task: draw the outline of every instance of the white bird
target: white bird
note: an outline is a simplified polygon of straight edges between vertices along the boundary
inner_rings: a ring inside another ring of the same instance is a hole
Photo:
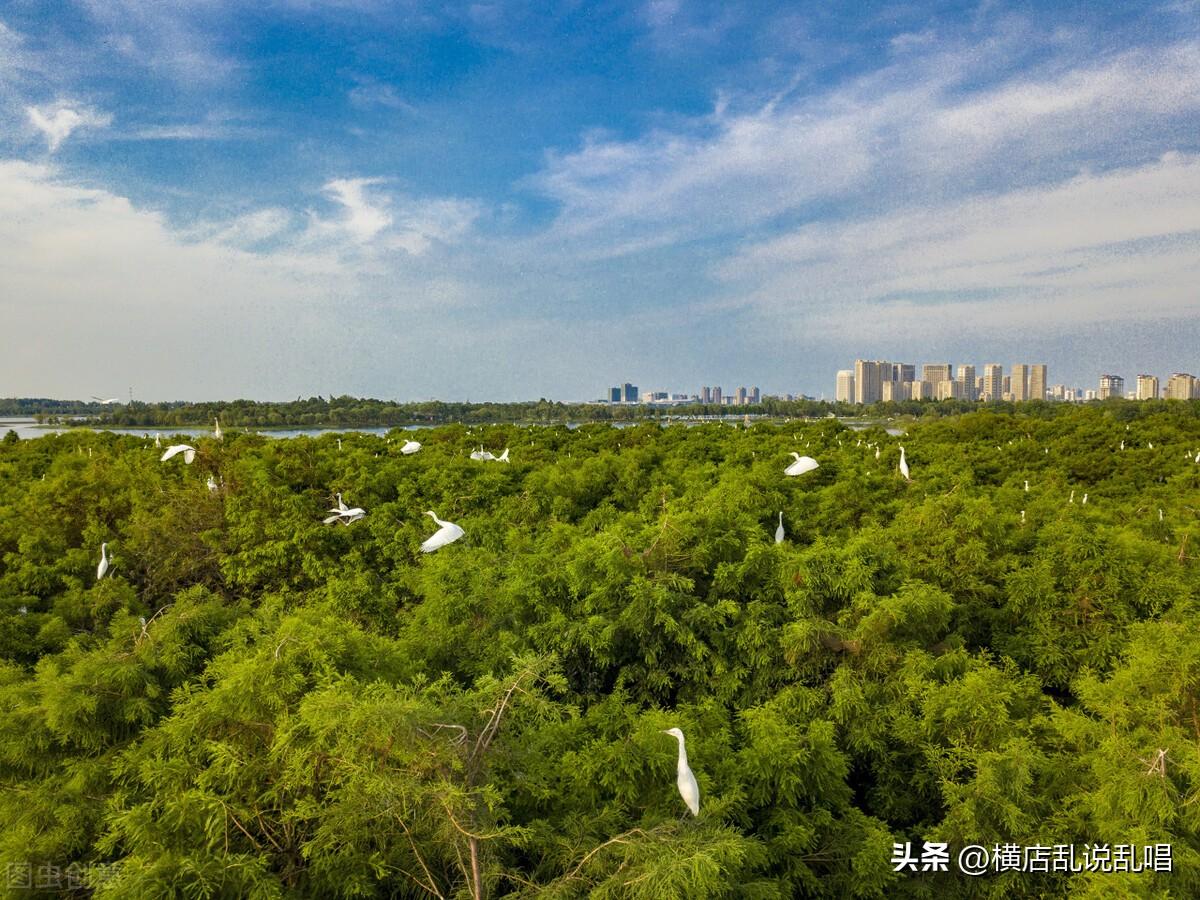
[[[219,424],[219,419],[215,419],[214,438],[217,440],[223,440],[223,433]]]
[[[819,467],[819,463],[811,457],[807,456],[802,456],[798,453],[792,450],[791,454],[794,458],[794,462],[786,467],[784,473],[787,476],[797,476],[808,472],[814,470]]]
[[[1119,449],[1123,451],[1125,448],[1125,441],[1122,439],[1120,443]]]
[[[337,446],[339,451],[343,450],[342,449],[342,440],[341,438],[337,438]]]
[[[1021,520],[1022,524],[1024,524],[1026,520],[1026,513],[1024,509],[1023,508],[1020,512]]]
[[[325,524],[331,524],[336,521],[341,520],[343,525],[348,525],[360,519],[366,515],[365,510],[359,507],[350,508],[344,502],[340,493],[337,494],[337,507],[329,510],[330,515],[322,521]]]
[[[210,492],[214,493],[218,491],[218,484],[211,473],[208,477],[206,484],[207,487]]]
[[[160,458],[160,462],[164,462],[181,453],[184,455],[185,464],[191,464],[195,458],[196,450],[193,446],[183,444],[169,446]]]
[[[779,523],[775,533],[775,543],[782,543],[785,537],[785,532],[782,517],[782,511],[779,512]]]
[[[906,480],[910,480],[910,470],[906,460],[905,451],[903,446],[901,446],[900,451],[899,470],[900,472]]]
[[[1086,505],[1088,498],[1088,494],[1085,492],[1082,499],[1082,505]]]
[[[1198,451],[1194,459],[1194,462],[1199,463],[1200,463],[1200,451]]]
[[[876,460],[880,459],[880,450],[877,446],[875,449],[875,458]]]
[[[401,447],[401,453],[407,455],[413,454],[419,451],[422,446],[419,442],[409,440]]]
[[[120,402],[119,398],[111,398],[105,399],[92,395],[92,399],[104,405],[108,405],[119,404]]]
[[[509,457],[509,448],[506,447],[502,453],[499,457],[492,457],[493,461],[508,463],[510,462]]]
[[[470,454],[470,458],[477,461],[485,458],[483,450],[481,446],[478,450],[473,450]]]
[[[156,432],[155,441],[155,448],[161,448],[161,434]]]
[[[1158,512],[1159,521],[1163,521],[1163,510],[1159,507]]]
[[[1074,503],[1074,497],[1075,493],[1074,488],[1071,492],[1069,499],[1069,503],[1072,504]]]
[[[1029,491],[1029,484],[1028,480],[1024,480],[1024,491],[1027,492]]]
[[[693,816],[698,816],[699,812],[700,795],[698,783],[688,763],[685,747],[685,736],[679,728],[671,728],[663,732],[676,738],[678,742],[677,781],[677,787],[685,804]]]
[[[97,581],[102,580],[109,568],[109,560],[106,554],[106,543],[102,543],[102,553],[100,561],[97,568]]]
[[[432,552],[457,540],[465,534],[464,530],[456,524],[439,519],[434,511],[427,511],[425,514],[433,518],[440,527],[437,532],[421,544],[421,551],[427,553]]]

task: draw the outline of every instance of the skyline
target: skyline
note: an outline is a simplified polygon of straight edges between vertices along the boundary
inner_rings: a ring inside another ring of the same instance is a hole
[[[1067,13],[1051,4],[866,4],[851,12],[774,3],[750,13],[722,5],[666,0],[592,7],[481,2],[464,10],[349,0],[333,6],[282,0],[264,6],[84,0],[50,8],[15,3],[0,13],[0,394],[7,396],[135,396],[149,401],[337,395],[453,399],[594,398],[598,372],[636,373],[640,385],[758,384],[765,393],[831,394],[828,377],[849,359],[967,358],[985,341],[998,359],[1048,359],[1062,383],[1091,386],[1100,373],[1194,372],[1200,326],[1200,3],[1168,2],[1133,11],[1099,6]]]

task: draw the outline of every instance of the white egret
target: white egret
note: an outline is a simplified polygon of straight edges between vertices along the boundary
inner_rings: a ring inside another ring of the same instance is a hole
[[[1153,449],[1154,447],[1153,443],[1152,442],[1148,442],[1148,449]]]
[[[1029,491],[1029,484],[1028,480],[1024,480],[1024,491],[1027,492]]]
[[[106,553],[107,544],[102,542],[102,553],[100,561],[97,568],[97,581],[102,580],[109,568],[109,560]]]
[[[900,446],[900,450],[899,471],[906,480],[911,480],[910,475],[910,470],[906,459],[904,446]]]
[[[342,440],[339,436],[339,438],[337,438],[337,446],[339,451],[343,450],[342,449]]]
[[[470,454],[470,458],[477,461],[485,459],[485,452],[481,446],[478,450],[473,450]]]
[[[875,449],[875,460],[879,460],[881,455],[880,450],[877,446]]]
[[[215,424],[214,433],[214,438],[217,440],[223,440],[223,433],[219,424],[219,419],[214,419]]]
[[[663,732],[676,738],[678,742],[677,787],[685,804],[693,816],[698,816],[699,812],[700,793],[698,783],[688,763],[686,752],[684,735],[679,728],[671,728]]]
[[[1086,505],[1088,498],[1088,494],[1085,492],[1082,499],[1082,505]]]
[[[155,448],[161,448],[161,434],[156,431],[155,442]]]
[[[1123,451],[1125,448],[1125,441],[1121,440],[1120,444],[1119,449]]]
[[[499,462],[510,463],[509,454],[509,448],[506,447],[502,453],[499,457],[494,457],[493,460]]]
[[[344,503],[341,493],[336,494],[337,502],[337,507],[327,510],[332,514],[323,520],[323,524],[331,524],[336,521],[341,520],[343,525],[348,525],[355,521],[359,520],[365,516],[365,510],[359,507],[350,508]]]
[[[798,453],[792,450],[791,454],[794,458],[794,462],[788,465],[784,472],[785,476],[797,476],[813,470],[819,467],[819,463],[811,457],[807,456],[802,456]]]
[[[439,519],[434,511],[427,511],[425,514],[433,518],[440,527],[437,532],[421,544],[421,551],[427,553],[432,552],[457,540],[465,534],[464,530],[456,524]]]
[[[401,453],[407,455],[413,454],[419,451],[422,446],[419,442],[409,440],[401,447]]]
[[[1076,490],[1072,489],[1069,499],[1069,503],[1072,504],[1074,503],[1074,499],[1075,491]]]
[[[211,473],[208,477],[206,484],[207,487],[210,492],[215,493],[218,491],[218,484]]]
[[[1020,512],[1021,520],[1022,524],[1024,524],[1026,520],[1026,512],[1023,508]]]
[[[196,450],[193,446],[183,444],[169,446],[159,459],[164,462],[181,453],[183,453],[185,464],[191,464],[195,458]]]
[[[782,517],[782,511],[779,512],[779,523],[775,533],[775,543],[782,543],[785,537],[785,532]]]
[[[1163,521],[1163,512],[1162,508],[1158,508],[1158,515],[1159,521]]]
[[[103,405],[110,405],[119,404],[120,402],[119,398],[113,398],[103,399],[92,394],[92,399]]]

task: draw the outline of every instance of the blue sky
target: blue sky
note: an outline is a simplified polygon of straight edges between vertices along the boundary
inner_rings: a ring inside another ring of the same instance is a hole
[[[834,372],[859,356],[926,363],[1048,362],[1051,382],[1093,386],[1100,373],[1200,371],[1200,3],[704,3],[687,0],[597,3],[157,0],[9,1],[0,14],[0,395],[124,395],[153,399],[359,394],[404,399],[590,399],[620,380],[672,391],[755,383],[770,392],[832,393]]]

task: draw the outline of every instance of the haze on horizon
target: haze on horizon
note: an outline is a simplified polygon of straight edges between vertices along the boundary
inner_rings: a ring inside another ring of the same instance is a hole
[[[834,372],[858,356],[915,362],[1048,362],[1051,381],[1092,387],[1100,372],[1159,374],[1200,369],[1200,2],[1094,4],[1064,12],[1059,3],[863,3],[846,12],[815,4],[764,3],[752,12],[723,3],[670,0],[608,4],[483,2],[461,8],[419,2],[275,0],[266,4],[76,0],[57,5],[13,3],[0,10],[0,396],[134,396],[140,399],[277,399],[342,394],[401,399],[590,399],[618,381],[691,392],[708,383],[831,396]]]

